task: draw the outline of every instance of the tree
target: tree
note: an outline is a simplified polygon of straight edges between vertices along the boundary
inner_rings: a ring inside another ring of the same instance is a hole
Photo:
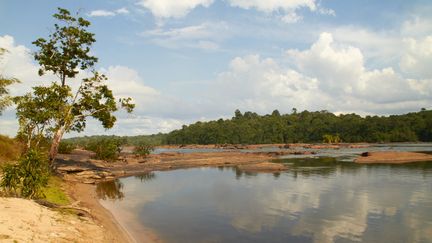
[[[71,131],[81,132],[85,129],[87,118],[92,117],[101,122],[104,128],[109,129],[115,124],[116,118],[113,113],[123,107],[127,112],[131,112],[135,106],[130,98],[122,98],[117,100],[113,95],[112,91],[105,83],[107,77],[93,69],[98,59],[90,54],[90,48],[95,41],[94,34],[87,31],[90,22],[78,16],[74,16],[66,9],[58,8],[58,12],[52,16],[59,22],[54,25],[54,32],[50,34],[48,39],[40,38],[33,42],[39,49],[34,55],[35,59],[40,64],[39,75],[44,75],[50,72],[59,77],[49,86],[34,86],[32,92],[14,99],[17,105],[17,115],[20,125],[19,134],[27,139],[27,147],[38,145],[41,138],[49,138],[51,142],[49,153],[49,159],[52,164],[57,154],[59,144],[64,134]],[[88,76],[80,80],[78,87],[74,89],[71,83],[79,81],[73,78],[80,72]]]
[[[11,84],[19,82],[17,79],[11,78],[7,78],[0,74],[0,115],[1,115],[3,110],[12,103],[12,99],[10,95],[9,94],[9,90],[6,88]],[[0,57],[7,51],[4,49],[0,48]]]

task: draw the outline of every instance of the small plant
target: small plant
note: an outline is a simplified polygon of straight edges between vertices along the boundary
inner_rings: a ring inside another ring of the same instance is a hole
[[[43,197],[42,188],[47,185],[50,174],[50,170],[47,158],[37,150],[30,150],[20,158],[18,164],[8,164],[3,167],[3,177],[0,182],[0,186],[4,189],[7,194],[17,196],[21,196],[27,198],[38,198]]]
[[[148,144],[144,142],[142,142],[135,146],[133,153],[136,155],[142,156],[146,156],[150,154],[154,149],[154,147],[153,146]]]
[[[323,142],[326,143],[332,144],[333,143],[340,143],[341,141],[341,137],[340,139],[339,134],[333,135],[329,134],[325,134],[324,136],[323,134]]]
[[[63,154],[69,154],[77,147],[72,143],[64,141],[63,141],[61,142],[60,143],[58,149],[58,153]]]

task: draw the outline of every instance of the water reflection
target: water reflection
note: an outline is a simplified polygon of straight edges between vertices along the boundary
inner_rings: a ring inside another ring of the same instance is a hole
[[[361,165],[322,158],[313,160],[304,159],[280,161],[289,165],[290,171],[277,175],[242,172],[233,167],[206,168],[159,172],[141,177],[123,179],[125,198],[122,202],[112,202],[119,207],[133,201],[133,207],[129,205],[127,209],[139,215],[139,223],[157,231],[168,242],[338,242],[430,242],[432,235],[432,165],[427,163],[418,163],[406,165]]]
[[[115,179],[115,180],[103,182],[97,184],[96,191],[98,198],[102,200],[108,200],[106,199],[115,200],[122,200],[124,197],[124,193],[123,191],[124,185],[119,179]],[[148,182],[155,179],[156,177],[155,173],[151,172],[147,172],[149,173],[144,173],[133,177],[141,181],[139,182],[145,183],[143,182]]]
[[[104,182],[97,184],[96,191],[98,198],[104,200],[108,199],[113,200],[120,200],[124,198],[124,194],[122,190],[124,186],[122,182],[120,180],[116,179],[116,180]]]
[[[155,173],[151,172],[147,173],[146,173],[135,176],[135,178],[139,179],[142,182],[148,182],[155,179],[156,177]]]

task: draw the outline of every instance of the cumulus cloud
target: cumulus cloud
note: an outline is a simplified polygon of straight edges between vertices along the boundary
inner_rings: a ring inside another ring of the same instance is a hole
[[[153,15],[158,18],[178,18],[186,16],[187,14],[195,8],[200,6],[205,7],[209,7],[213,2],[213,0],[179,0],[175,1],[169,0],[140,0],[137,4],[150,10]]]
[[[365,66],[365,58],[361,50],[353,46],[336,42],[331,33],[322,33],[316,42],[312,44],[310,48],[303,50],[287,50],[287,56],[276,58],[262,58],[257,55],[250,55],[234,58],[231,62],[229,70],[220,74],[213,89],[218,91],[221,102],[232,110],[236,108],[261,112],[269,112],[273,109],[278,108],[282,111],[287,112],[293,107],[311,110],[329,110],[335,112],[356,112],[362,114],[372,114],[376,113],[387,114],[420,109],[420,106],[428,107],[432,105],[431,97],[432,93],[432,80],[427,78],[419,79],[408,78],[391,67],[387,67],[380,69],[371,69]]]
[[[110,17],[115,16],[121,14],[129,14],[129,10],[128,9],[123,7],[113,11],[105,10],[97,10],[91,11],[88,15],[92,17]]]

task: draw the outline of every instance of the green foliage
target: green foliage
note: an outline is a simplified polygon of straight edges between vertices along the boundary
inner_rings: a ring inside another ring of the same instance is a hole
[[[89,55],[91,46],[95,41],[94,34],[87,31],[86,29],[90,24],[90,22],[80,17],[74,17],[67,9],[58,8],[58,12],[52,16],[59,22],[54,25],[54,32],[50,35],[48,40],[40,38],[32,43],[41,49],[35,54],[35,58],[41,66],[39,70],[39,75],[43,75],[48,71],[50,71],[57,75],[59,75],[64,87],[66,78],[74,78],[79,71],[77,69],[85,70],[94,66],[98,59],[95,57]]]
[[[94,140],[88,143],[85,147],[85,149],[91,151],[95,152],[95,158],[98,159],[110,161],[113,161],[117,159],[121,151],[122,147],[124,144],[124,140],[120,139],[108,138],[102,138],[104,139]]]
[[[313,112],[305,111],[299,112],[294,108],[291,114],[281,114],[276,110],[268,115],[261,115],[251,112],[240,113],[239,109],[235,111],[234,117],[230,119],[205,122],[198,122],[171,132],[164,137],[163,143],[170,144],[249,144],[272,143],[319,142],[337,143],[342,141],[347,142],[401,142],[432,141],[432,111],[424,109],[418,112],[414,112],[402,115],[384,116],[367,116],[363,118],[355,114],[342,114],[337,116],[327,111],[319,111]]]
[[[58,152],[61,154],[70,154],[76,147],[73,143],[65,141],[61,141],[58,148]]]
[[[142,142],[134,147],[134,151],[133,151],[135,155],[146,156],[150,154],[154,149],[154,147],[144,142]]]
[[[340,136],[339,138],[339,134],[333,135],[329,134],[325,134],[324,136],[323,134],[323,142],[326,143],[340,143],[341,141]]]
[[[0,187],[4,189],[6,193],[27,198],[38,198],[43,197],[42,187],[46,186],[50,175],[50,171],[47,158],[39,152],[35,150],[30,150],[21,157],[18,164],[8,164],[3,167],[3,177],[0,183]]]
[[[50,161],[54,159],[58,151],[59,144],[64,134],[72,131],[81,132],[85,129],[87,118],[91,117],[100,121],[103,127],[109,129],[115,124],[116,118],[113,114],[118,108],[122,108],[131,113],[135,105],[130,98],[116,99],[106,83],[107,77],[95,71],[94,67],[98,59],[90,55],[92,44],[96,41],[93,34],[87,30],[91,23],[81,17],[72,15],[68,10],[59,8],[57,13],[52,16],[58,21],[54,25],[54,30],[46,39],[40,38],[33,42],[38,49],[35,53],[35,60],[40,64],[39,75],[44,75],[49,72],[54,74],[60,78],[49,86],[37,86],[33,88],[33,92],[14,99],[17,106],[17,116],[20,123],[20,137],[25,138],[28,148],[37,146],[42,138],[51,138]],[[88,77],[82,79],[76,90],[67,82],[67,78],[74,78],[80,69],[92,74]]]
[[[146,144],[153,146],[161,145],[163,141],[165,138],[166,134],[159,133],[159,134],[148,135],[130,136],[109,136],[105,135],[95,136],[89,136],[77,137],[65,139],[65,140],[78,146],[84,147],[88,144],[90,143],[99,141],[99,140],[107,138],[108,139],[118,139],[123,140],[125,145],[130,145],[137,146],[143,143]]]

